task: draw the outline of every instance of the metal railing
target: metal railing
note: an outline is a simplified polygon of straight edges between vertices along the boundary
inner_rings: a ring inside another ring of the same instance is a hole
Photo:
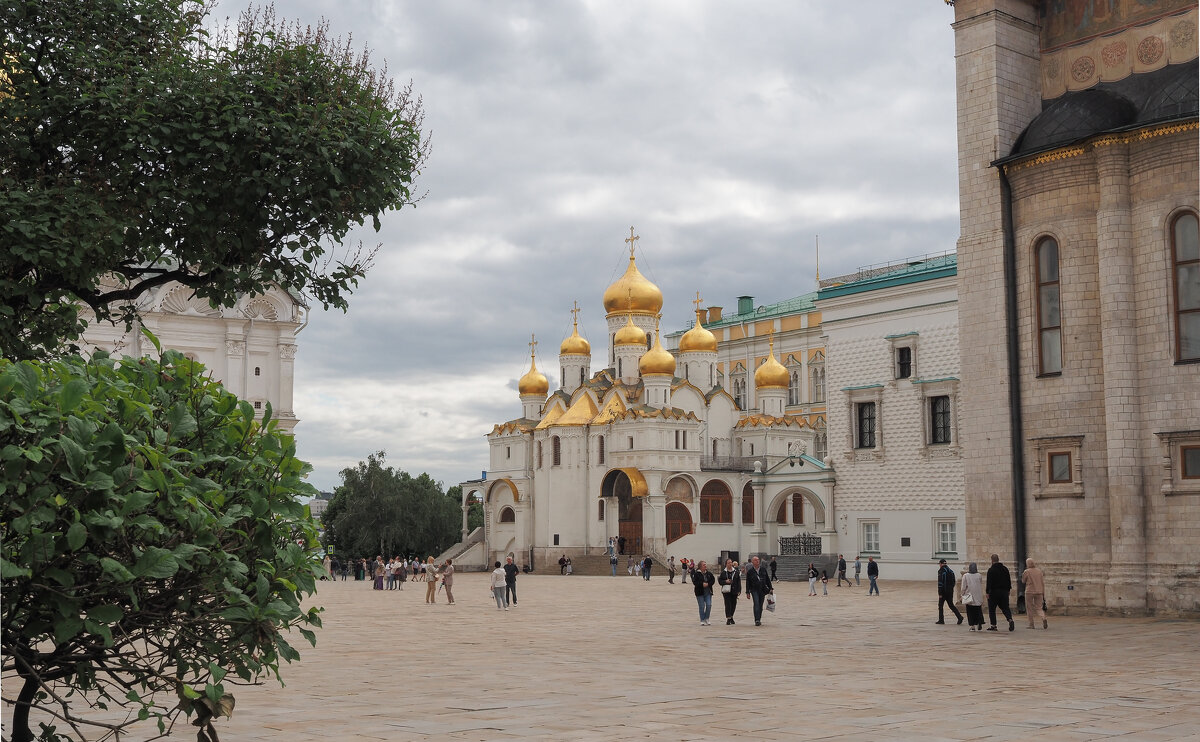
[[[820,535],[809,533],[803,533],[796,536],[779,538],[779,555],[784,556],[818,556],[822,554],[822,539]]]

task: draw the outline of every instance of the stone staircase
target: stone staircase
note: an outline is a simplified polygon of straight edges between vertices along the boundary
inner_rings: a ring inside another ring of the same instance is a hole
[[[832,583],[836,585],[837,571],[837,554],[823,554],[816,556],[777,556],[777,576],[780,581],[807,581],[808,563],[814,563],[818,571],[826,570]],[[848,560],[848,577],[853,578],[853,569],[852,560]]]

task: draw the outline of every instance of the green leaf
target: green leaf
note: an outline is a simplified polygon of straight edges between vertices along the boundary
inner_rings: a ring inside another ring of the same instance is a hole
[[[53,631],[54,639],[57,644],[62,644],[81,633],[84,627],[84,623],[82,619],[76,616],[69,616],[58,621],[54,626]]]
[[[173,576],[179,570],[179,564],[170,551],[157,547],[148,547],[131,570],[134,575],[156,579],[163,579]]]
[[[86,543],[88,532],[86,526],[81,522],[75,521],[67,530],[66,538],[68,546],[71,551],[75,551],[79,549]]]
[[[31,569],[14,564],[6,559],[0,558],[0,579],[8,580],[31,576]]]
[[[64,414],[68,413],[74,410],[79,404],[88,390],[88,386],[84,380],[76,378],[64,385],[59,394],[59,409]]]
[[[111,624],[119,621],[124,617],[124,612],[120,605],[98,605],[87,610],[87,618],[98,623]]]
[[[86,454],[83,447],[70,438],[61,434],[58,438],[59,445],[65,457],[68,468],[73,476],[79,477],[83,474],[85,466]]]
[[[109,557],[103,557],[100,561],[102,571],[105,575],[114,580],[121,583],[133,581],[135,575],[119,562]]]

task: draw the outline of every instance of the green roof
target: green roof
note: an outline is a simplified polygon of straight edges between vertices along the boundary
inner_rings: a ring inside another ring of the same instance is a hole
[[[824,286],[819,291],[816,299],[820,300],[957,275],[957,255],[953,252],[946,254],[896,263],[864,268],[854,275],[843,277],[850,280],[841,281],[835,278],[836,284]]]
[[[759,321],[814,311],[815,307],[814,300],[818,297],[818,292],[812,292],[772,304],[756,307],[752,311],[738,314],[725,315],[718,321],[704,324],[704,328],[713,329],[737,325],[743,322]],[[675,337],[681,335],[689,329],[694,326],[694,322],[684,329],[666,333],[666,337]]]

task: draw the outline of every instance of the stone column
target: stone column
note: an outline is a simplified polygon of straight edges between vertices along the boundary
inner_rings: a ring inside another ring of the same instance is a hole
[[[1106,438],[1106,461],[1111,544],[1111,561],[1106,586],[1106,605],[1110,610],[1144,612],[1146,605],[1146,581],[1145,507],[1141,485],[1141,463],[1138,330],[1136,323],[1136,276],[1130,195],[1128,146],[1115,137],[1098,140],[1094,148],[1099,189],[1099,208],[1096,215],[1101,338]]]
[[[764,491],[764,484],[761,479],[761,466],[757,461],[755,464],[755,479],[751,482],[752,486],[755,504],[756,522],[751,534],[755,536],[760,536],[765,534],[765,530],[766,514],[763,509],[764,507],[763,497]]]

